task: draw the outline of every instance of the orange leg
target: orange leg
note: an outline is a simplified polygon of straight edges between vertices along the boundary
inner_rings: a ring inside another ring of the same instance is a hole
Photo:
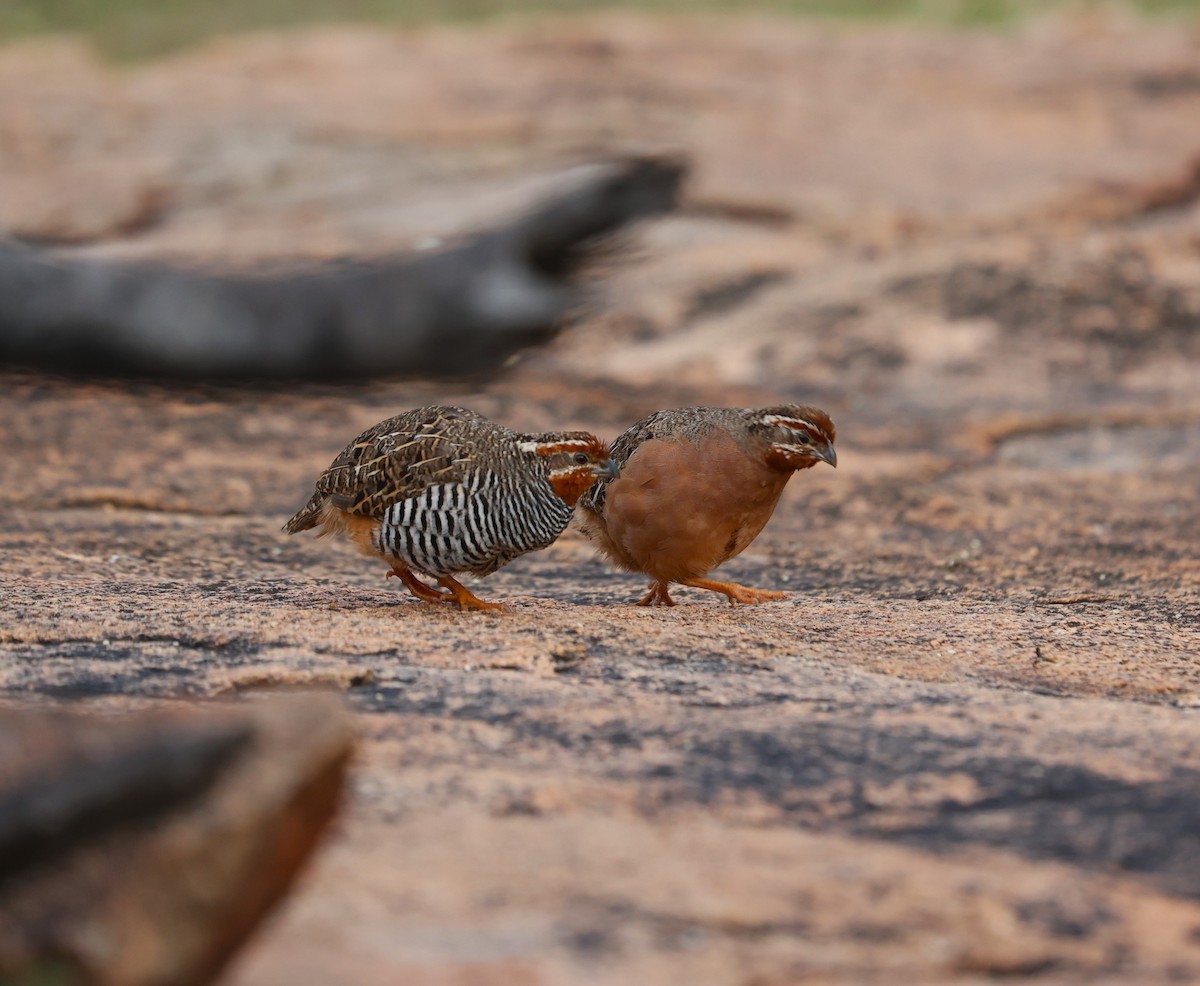
[[[636,604],[640,606],[674,606],[675,602],[669,594],[668,582],[657,580],[651,584],[648,594]]]
[[[417,578],[411,570],[397,563],[387,573],[387,577],[398,577],[414,596],[423,601],[436,603],[453,601],[449,594],[440,591],[426,584]]]
[[[764,601],[782,599],[786,598],[786,593],[770,590],[755,589],[732,582],[724,582],[708,579],[693,579],[681,581],[683,585],[719,592],[725,595],[731,604],[755,605]]]
[[[461,610],[473,609],[478,610],[501,610],[505,607],[501,604],[481,600],[455,579],[449,576],[444,576],[437,579],[438,584],[449,590],[449,595],[438,593],[446,602],[456,602]]]

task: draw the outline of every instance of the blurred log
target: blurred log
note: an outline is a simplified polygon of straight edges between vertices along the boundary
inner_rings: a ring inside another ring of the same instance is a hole
[[[65,712],[0,712],[0,982],[141,986],[196,986],[209,982],[289,886],[336,810],[352,742],[348,717],[333,697],[304,696],[270,702],[164,713],[127,714],[118,720]]]
[[[0,362],[57,371],[201,378],[332,378],[400,374],[458,376],[496,371],[513,352],[549,338],[576,301],[575,276],[591,250],[631,221],[673,208],[684,172],[682,162],[656,158],[633,158],[601,169],[600,174],[507,225],[440,253],[366,261],[341,261],[309,266],[299,273],[223,276],[167,266],[72,258],[0,240]]]

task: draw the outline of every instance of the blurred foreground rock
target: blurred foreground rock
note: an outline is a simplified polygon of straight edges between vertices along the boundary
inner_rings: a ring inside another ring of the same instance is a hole
[[[306,696],[253,704],[133,713],[117,717],[62,711],[0,710],[0,982],[182,986],[209,982],[288,888],[337,808],[352,741],[347,715],[332,697]]]

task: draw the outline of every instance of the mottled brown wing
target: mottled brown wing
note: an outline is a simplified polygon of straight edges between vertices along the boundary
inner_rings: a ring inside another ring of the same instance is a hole
[[[407,412],[381,422],[362,434],[343,451],[317,480],[316,489],[340,509],[361,516],[379,516],[394,503],[418,494],[432,485],[461,479],[473,460],[483,415],[462,408],[434,406]]]
[[[610,453],[611,459],[618,468],[626,464],[633,453],[642,443],[653,436],[655,432],[653,427],[661,413],[657,413],[644,419],[622,433],[613,443]]]
[[[683,424],[687,410],[672,410],[657,411],[645,417],[630,427],[615,440],[610,451],[610,457],[619,470],[623,468],[640,445],[651,438],[672,434]],[[585,508],[602,514],[607,487],[610,480],[605,479],[594,484],[581,500]]]

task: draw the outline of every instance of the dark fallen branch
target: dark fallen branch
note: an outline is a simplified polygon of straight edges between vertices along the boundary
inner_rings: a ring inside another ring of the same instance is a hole
[[[499,367],[510,354],[550,337],[575,302],[574,277],[591,250],[627,223],[673,208],[685,168],[679,161],[638,157],[612,165],[589,182],[549,202],[503,228],[481,234],[461,246],[434,254],[312,265],[301,273],[218,275],[165,266],[66,257],[0,240],[0,363],[71,372],[199,378],[331,378],[391,374],[458,375],[482,373]]]

